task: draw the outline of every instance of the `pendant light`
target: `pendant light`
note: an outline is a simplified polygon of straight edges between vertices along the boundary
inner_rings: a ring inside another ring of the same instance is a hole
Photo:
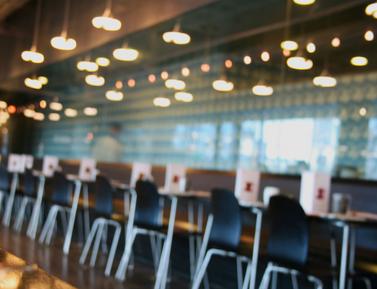
[[[169,98],[165,97],[157,97],[153,99],[153,102],[154,106],[159,107],[165,108],[170,106],[171,104],[171,102]]]
[[[185,45],[189,43],[190,43],[191,39],[190,35],[181,31],[180,25],[178,22],[174,27],[172,31],[165,32],[162,37],[165,42],[168,43],[179,45]]]
[[[115,59],[128,62],[134,61],[138,58],[139,54],[139,51],[135,49],[131,48],[129,48],[127,44],[123,46],[125,47],[118,48],[113,51],[113,55]]]
[[[212,86],[216,91],[223,92],[229,92],[233,90],[234,89],[234,85],[233,82],[229,81],[224,78],[223,78],[213,81]]]
[[[293,0],[294,3],[298,5],[305,6],[314,4],[316,0]]]
[[[374,16],[372,17],[377,18],[377,2],[376,2],[369,4],[365,9],[365,11],[366,15],[370,16]]]
[[[179,91],[181,92],[176,92],[174,96],[177,101],[186,102],[192,102],[193,100],[193,95],[191,93],[187,92]]]
[[[95,62],[91,61],[88,59],[80,61],[77,64],[77,68],[79,71],[96,72],[98,69],[98,64]]]
[[[286,62],[288,67],[292,69],[299,70],[310,70],[313,66],[313,61],[305,57],[301,51],[299,51],[296,55],[288,58]]]
[[[334,87],[337,85],[337,81],[335,77],[331,76],[326,69],[320,74],[320,75],[313,78],[313,84],[316,86],[325,88],[329,88]]]
[[[170,89],[179,90],[184,90],[186,87],[186,83],[183,81],[178,79],[172,78],[165,80],[165,86]]]
[[[41,11],[41,0],[38,0],[37,3],[36,14],[35,19],[34,30],[32,46],[31,46],[30,50],[26,50],[22,52],[21,57],[25,62],[37,63],[37,64],[45,62],[44,61],[44,55],[41,53],[37,51],[37,46],[39,31],[39,26]]]
[[[360,66],[358,67],[365,66],[368,64],[368,58],[367,58],[363,56],[355,56],[350,59],[350,63],[354,66]]]
[[[105,78],[101,76],[94,74],[90,74],[85,77],[85,82],[89,85],[99,87],[99,86],[103,86],[105,83]]]
[[[60,50],[64,50],[66,51],[75,49],[77,44],[76,45],[76,40],[72,38],[68,38],[67,34],[68,32],[69,11],[70,9],[70,0],[66,0],[65,7],[65,12],[64,17],[63,28],[61,33],[60,36],[56,36],[52,38],[50,42],[53,48]]]
[[[112,6],[112,0],[107,0],[107,5],[102,15],[100,16],[94,17],[92,20],[92,24],[95,28],[100,29],[102,29],[108,31],[117,31],[121,29],[122,25],[121,21],[113,17],[112,14],[111,10]]]
[[[253,86],[252,89],[253,94],[259,96],[268,96],[272,95],[274,91],[272,86],[267,85],[262,82],[257,83],[259,84]]]
[[[124,96],[123,92],[118,90],[112,89],[113,90],[108,90],[105,95],[108,100],[113,101],[122,101],[124,97]]]

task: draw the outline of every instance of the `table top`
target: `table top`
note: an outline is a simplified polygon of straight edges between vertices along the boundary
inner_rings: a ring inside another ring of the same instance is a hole
[[[18,288],[29,289],[33,288],[44,289],[76,289],[74,287],[61,280],[60,279],[50,275],[41,269],[36,265],[28,265],[23,259],[19,258],[4,250],[0,249],[0,289]]]

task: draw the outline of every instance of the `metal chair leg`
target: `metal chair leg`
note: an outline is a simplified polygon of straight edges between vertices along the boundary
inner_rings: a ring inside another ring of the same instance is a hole
[[[22,224],[25,216],[26,207],[29,201],[27,198],[23,198],[16,218],[16,222],[14,224],[13,228],[16,232],[20,232],[22,228]]]
[[[236,258],[237,274],[237,283],[238,289],[242,289],[243,277],[242,260],[238,257]]]
[[[115,255],[119,240],[121,232],[121,227],[118,223],[116,226],[114,235],[110,251],[108,258],[107,265],[106,264],[105,274],[106,276],[110,276],[113,263]]]
[[[124,281],[126,277],[127,269],[130,260],[132,249],[133,244],[137,234],[137,230],[135,229],[136,228],[132,229],[131,234],[128,239],[126,245],[125,251],[123,255],[116,273],[115,278],[120,281]]]
[[[290,276],[291,276],[291,280],[293,289],[299,289],[297,277],[297,275],[293,273],[291,273]]]
[[[90,260],[90,266],[93,267],[94,267],[97,257],[101,240],[102,235],[103,233],[104,223],[101,221],[99,221],[99,225],[95,241],[93,248],[92,254]]]
[[[192,289],[199,289],[201,282],[205,274],[206,270],[213,255],[213,251],[211,250],[209,250],[206,255],[205,254],[204,260],[200,266],[200,267],[193,281]]]
[[[39,239],[39,243],[41,243],[41,244],[45,242],[51,226],[54,221],[55,223],[56,211],[55,207],[52,207],[49,212],[48,216],[44,225]]]
[[[323,285],[321,281],[322,280],[320,280],[317,278],[313,276],[308,276],[308,280],[314,284],[315,289],[323,289]]]
[[[266,268],[264,273],[262,279],[259,289],[268,289],[270,281],[270,276],[272,269],[272,265],[273,264],[269,263]]]
[[[99,224],[96,220],[93,224],[92,228],[86,241],[81,255],[79,260],[80,264],[84,264],[89,251],[91,245],[98,229],[98,226]]]

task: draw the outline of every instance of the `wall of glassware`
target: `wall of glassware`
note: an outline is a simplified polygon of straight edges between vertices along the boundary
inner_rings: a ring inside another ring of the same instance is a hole
[[[252,168],[267,172],[296,174],[305,169],[319,170],[343,176],[377,179],[377,73],[344,75],[337,78],[337,86],[333,88],[324,88],[316,87],[309,81],[274,86],[274,93],[270,96],[254,96],[249,89],[236,88],[229,92],[219,92],[212,89],[212,81],[222,75],[222,69],[213,67],[209,72],[200,71],[202,60],[185,64],[191,73],[185,79],[187,89],[194,97],[192,102],[179,102],[174,99],[174,94],[165,87],[159,76],[161,70],[154,72],[158,79],[152,83],[147,78],[153,70],[134,76],[136,86],[124,88],[124,99],[120,102],[111,102],[106,99],[103,91],[94,90],[85,93],[85,97],[74,94],[67,94],[61,99],[65,106],[80,108],[87,102],[98,108],[98,114],[94,117],[80,115],[74,119],[64,118],[57,122],[38,122],[37,136],[34,141],[34,150],[37,155],[49,154],[68,159],[76,159],[84,157],[92,157],[99,141],[107,137],[121,146],[119,162],[143,161],[155,164],[179,163],[198,168],[233,169],[239,167]],[[163,108],[154,106],[153,99],[157,96],[165,96],[171,99],[171,106]],[[106,152],[113,150],[113,143],[103,142],[102,154],[96,158],[106,160]],[[182,66],[166,67],[170,75],[177,76]],[[242,73],[226,75],[235,82],[243,77]],[[113,133],[110,128],[115,124],[121,128],[117,134]]]

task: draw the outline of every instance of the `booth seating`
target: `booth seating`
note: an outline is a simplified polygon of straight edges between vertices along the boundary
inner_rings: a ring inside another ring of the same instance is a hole
[[[94,221],[80,257],[80,264],[84,264],[89,252],[89,250],[94,241],[93,249],[90,261],[90,266],[93,267],[96,261],[101,240],[106,240],[107,238],[109,226],[114,227],[115,231],[113,237],[112,243],[108,258],[107,264],[105,269],[105,273],[108,277],[111,273],[111,270],[121,232],[122,228],[121,224],[112,219],[113,209],[113,189],[108,179],[103,176],[97,176],[95,183],[95,187],[94,191],[95,195],[95,203],[91,211],[94,215],[96,217]]]

